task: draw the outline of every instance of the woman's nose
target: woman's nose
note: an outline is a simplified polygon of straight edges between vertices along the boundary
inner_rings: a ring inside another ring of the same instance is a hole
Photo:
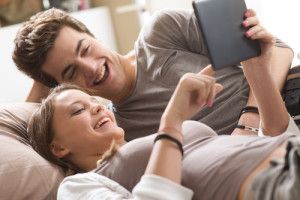
[[[95,114],[97,114],[104,110],[104,106],[100,104],[95,104],[92,109],[92,113]]]

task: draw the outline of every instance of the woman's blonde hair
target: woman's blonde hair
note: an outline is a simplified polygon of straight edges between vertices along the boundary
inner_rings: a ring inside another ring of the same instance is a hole
[[[52,126],[54,111],[54,101],[56,97],[64,91],[72,89],[80,90],[81,91],[86,92],[85,90],[77,86],[70,84],[63,84],[58,86],[51,90],[49,96],[42,101],[41,105],[38,110],[34,113],[29,122],[28,128],[28,132],[29,140],[31,144],[35,151],[36,151],[42,156],[49,161],[61,167],[66,171],[71,170],[75,172],[82,171],[82,169],[80,169],[76,166],[65,159],[54,156],[50,149],[50,145],[54,138],[54,129],[53,131]],[[110,148],[102,157],[100,161],[106,160],[111,157],[116,151],[118,147],[113,141]]]

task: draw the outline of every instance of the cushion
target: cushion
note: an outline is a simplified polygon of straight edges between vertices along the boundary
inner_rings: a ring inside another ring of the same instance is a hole
[[[287,82],[286,80],[285,86],[283,90],[283,95],[286,107],[290,114],[294,119],[297,125],[300,126],[300,65],[290,69],[287,78]]]
[[[39,104],[27,103],[15,103],[13,104],[6,104],[0,105],[0,180],[1,184],[0,191],[0,199],[56,199],[57,188],[64,177],[63,171],[58,167],[50,163],[34,151],[31,147],[27,139],[27,124],[33,112],[38,108]]]

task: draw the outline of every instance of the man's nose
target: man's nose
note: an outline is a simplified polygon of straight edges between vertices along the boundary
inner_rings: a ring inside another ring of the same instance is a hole
[[[80,66],[82,74],[85,78],[87,80],[91,81],[96,74],[97,67],[96,62],[91,59],[85,58],[78,60],[78,65]]]

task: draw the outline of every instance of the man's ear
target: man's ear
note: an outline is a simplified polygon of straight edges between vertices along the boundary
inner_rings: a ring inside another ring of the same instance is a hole
[[[67,148],[66,148],[60,144],[56,142],[53,141],[50,145],[50,149],[53,155],[54,155],[59,158],[63,158],[64,157],[70,153],[70,150]]]

